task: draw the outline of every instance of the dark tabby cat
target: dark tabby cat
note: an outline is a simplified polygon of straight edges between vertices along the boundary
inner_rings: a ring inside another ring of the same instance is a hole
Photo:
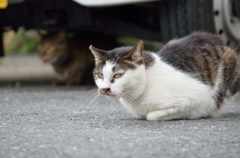
[[[221,40],[215,35],[202,32],[197,32],[180,39],[173,40],[168,43],[157,53],[146,51],[143,50],[143,42],[139,41],[134,47],[122,47],[107,51],[100,50],[91,46],[89,47],[95,58],[95,67],[94,71],[95,77],[95,81],[99,89],[99,94],[109,97],[117,97],[124,106],[135,115],[140,118],[144,118],[150,120],[194,119],[209,116],[214,117],[221,116],[240,88],[240,64],[236,53],[231,49],[225,46]]]
[[[38,51],[40,59],[46,63],[51,64],[54,68],[56,72],[59,80],[54,83],[57,84],[65,84],[69,85],[82,84],[89,84],[93,83],[92,75],[91,71],[94,66],[94,61],[93,61],[91,53],[89,53],[88,47],[90,42],[93,42],[101,47],[112,48],[117,46],[117,42],[114,41],[113,38],[107,37],[101,40],[98,38],[103,37],[97,34],[83,33],[76,37],[72,39],[67,38],[67,33],[65,30],[61,30],[54,34],[47,35],[43,36],[40,43],[38,47]]]

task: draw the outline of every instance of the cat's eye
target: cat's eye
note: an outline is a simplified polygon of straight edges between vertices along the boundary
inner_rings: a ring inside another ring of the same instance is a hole
[[[98,78],[103,79],[103,74],[102,73],[98,73],[96,74]]]
[[[116,79],[122,77],[124,73],[118,73],[114,75],[115,80]]]

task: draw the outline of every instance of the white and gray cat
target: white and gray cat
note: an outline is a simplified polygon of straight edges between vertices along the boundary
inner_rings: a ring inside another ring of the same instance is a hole
[[[102,95],[109,97],[117,97],[126,108],[137,117],[149,120],[195,119],[202,117],[218,117],[225,113],[228,106],[240,88],[240,66],[237,55],[233,50],[225,46],[221,40],[215,35],[203,32],[196,32],[183,38],[170,41],[157,53],[146,51],[143,50],[143,42],[139,41],[134,47],[122,47],[107,51],[102,50],[89,46],[95,58],[95,63],[94,76],[96,84],[99,88],[98,92]]]

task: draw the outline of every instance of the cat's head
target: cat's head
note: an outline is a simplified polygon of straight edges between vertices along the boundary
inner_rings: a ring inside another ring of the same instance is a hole
[[[95,82],[99,89],[99,93],[102,95],[111,96],[124,97],[124,95],[130,95],[133,97],[138,97],[142,93],[144,89],[146,84],[146,80],[145,61],[143,55],[143,42],[139,41],[134,47],[121,47],[108,51],[97,49],[90,45],[90,49],[95,59],[95,63],[94,76]]]
[[[40,59],[46,63],[53,64],[59,60],[61,58],[66,55],[68,47],[67,38],[67,34],[65,30],[61,30],[56,33],[48,35],[45,35],[41,37],[41,41],[38,47],[38,52]]]

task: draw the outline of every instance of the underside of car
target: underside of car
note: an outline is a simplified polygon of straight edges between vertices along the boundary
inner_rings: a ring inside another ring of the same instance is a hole
[[[48,32],[53,32],[63,28],[71,32],[85,32],[85,31],[102,33],[106,35],[119,36],[127,35],[143,39],[165,42],[173,38],[178,38],[186,35],[194,31],[206,31],[219,34],[222,38],[225,44],[235,48],[239,46],[239,39],[230,33],[228,29],[221,28],[223,24],[219,24],[216,28],[216,20],[221,13],[221,9],[214,10],[215,8],[222,0],[194,0],[166,0],[140,3],[136,3],[112,6],[99,7],[85,6],[71,0],[12,0],[12,1],[5,10],[0,10],[0,24],[3,32],[10,29],[17,30],[20,26],[24,26],[27,29],[42,29]],[[230,18],[235,21],[235,24],[239,21],[240,14],[238,8],[240,8],[239,4],[240,0],[232,0],[226,5],[231,5],[231,15],[236,19]],[[0,56],[4,55],[2,44],[1,46]]]

